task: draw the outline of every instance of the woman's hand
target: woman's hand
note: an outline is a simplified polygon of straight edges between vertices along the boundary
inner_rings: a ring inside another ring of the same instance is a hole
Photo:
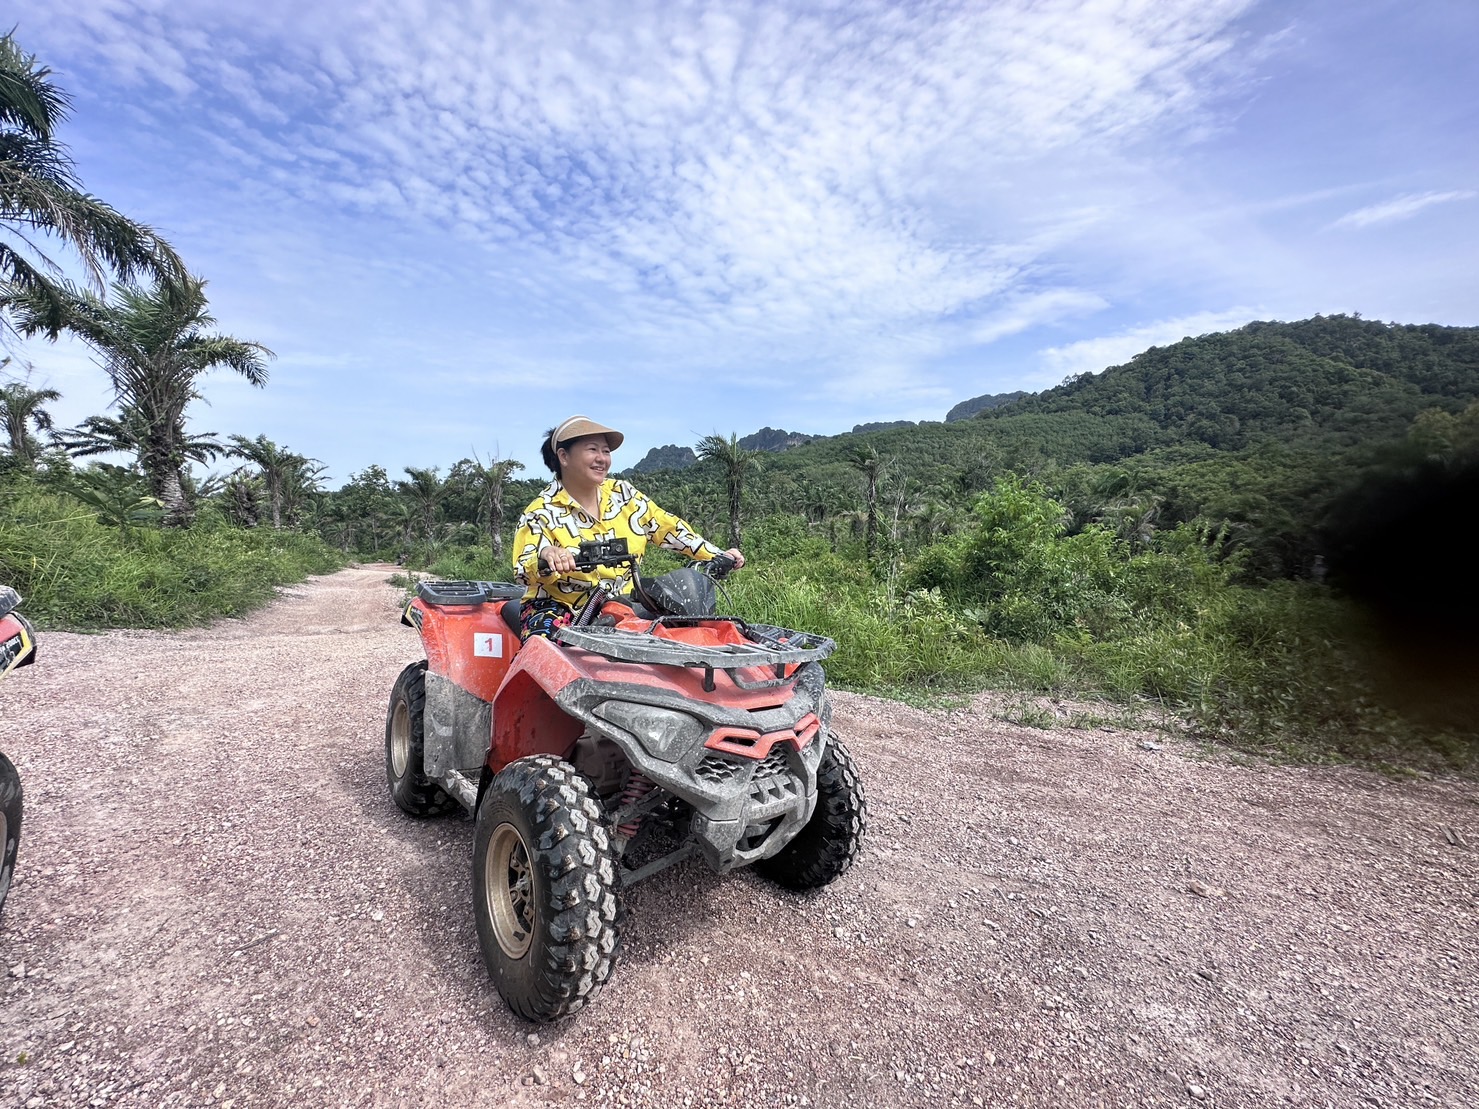
[[[575,571],[576,567],[575,551],[556,545],[546,545],[538,551],[538,562],[542,570],[547,567],[547,573],[569,573]]]
[[[737,548],[732,548],[724,552],[727,556],[733,560],[735,564],[734,569],[741,569],[745,564],[745,559],[741,551]]]

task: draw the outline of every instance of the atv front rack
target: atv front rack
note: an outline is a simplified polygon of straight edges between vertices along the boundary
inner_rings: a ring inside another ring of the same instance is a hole
[[[827,637],[761,624],[750,624],[736,617],[687,617],[665,616],[651,621],[646,632],[636,632],[603,626],[567,626],[557,629],[553,638],[560,643],[616,661],[696,668],[705,670],[704,690],[714,692],[714,670],[724,670],[739,689],[752,690],[771,688],[790,682],[784,668],[822,660],[834,652],[836,643]],[[673,628],[691,627],[718,621],[733,623],[748,642],[740,644],[700,645],[649,634],[658,627]],[[772,666],[775,675],[774,680],[751,682],[740,677],[739,670]]]

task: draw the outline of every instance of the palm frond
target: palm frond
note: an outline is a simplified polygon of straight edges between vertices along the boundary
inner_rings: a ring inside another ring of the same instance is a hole
[[[70,102],[66,93],[50,82],[51,69],[38,65],[35,57],[23,51],[15,41],[12,32],[0,37],[0,125],[17,128],[29,134],[48,140],[70,111]]]

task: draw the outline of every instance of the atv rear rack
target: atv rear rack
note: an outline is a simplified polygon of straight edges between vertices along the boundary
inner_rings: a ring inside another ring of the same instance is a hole
[[[525,587],[511,583],[480,581],[419,581],[416,587],[417,596],[426,603],[447,606],[468,606],[523,597]]]
[[[822,660],[834,652],[836,643],[827,637],[761,624],[750,624],[735,617],[686,617],[664,616],[651,621],[646,632],[633,632],[605,626],[565,626],[556,630],[554,638],[560,643],[616,661],[676,666],[704,669],[704,691],[714,692],[714,670],[724,670],[737,687],[747,690],[772,688],[793,680],[785,675],[785,668]],[[667,628],[691,627],[718,621],[733,623],[749,643],[704,646],[648,634],[660,626]],[[759,667],[773,667],[775,679],[753,683],[742,679],[737,671]]]

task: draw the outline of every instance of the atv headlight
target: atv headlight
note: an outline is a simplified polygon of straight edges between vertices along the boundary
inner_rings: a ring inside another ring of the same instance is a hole
[[[685,713],[647,705],[618,701],[607,701],[595,708],[594,715],[609,721],[634,736],[649,754],[664,761],[676,762],[704,736],[706,730],[697,719]]]

